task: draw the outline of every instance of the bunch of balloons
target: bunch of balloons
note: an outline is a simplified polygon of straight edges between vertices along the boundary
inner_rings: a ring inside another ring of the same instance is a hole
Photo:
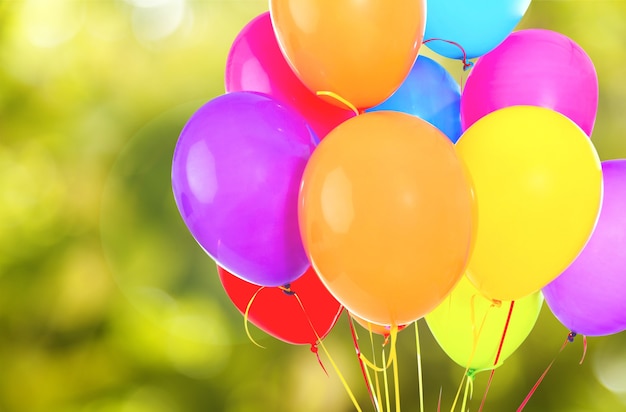
[[[520,345],[533,328],[544,298],[562,324],[579,334],[602,335],[626,330],[626,252],[626,159],[601,163],[590,139],[598,105],[598,81],[592,61],[576,43],[560,33],[536,29],[513,31],[530,4],[530,0],[298,0],[269,0],[269,11],[252,20],[239,34],[230,49],[225,72],[226,93],[206,103],[189,120],[180,135],[173,158],[172,183],[175,200],[183,220],[198,243],[218,263],[221,281],[235,305],[263,330],[289,343],[314,345],[330,331],[343,307],[363,324],[375,325],[382,335],[424,317],[440,345],[459,364],[474,370],[493,369]],[[419,54],[423,44],[445,58],[476,59],[463,91],[439,63]],[[505,320],[510,327],[504,347],[497,347]],[[495,352],[501,350],[500,362],[494,362]]]

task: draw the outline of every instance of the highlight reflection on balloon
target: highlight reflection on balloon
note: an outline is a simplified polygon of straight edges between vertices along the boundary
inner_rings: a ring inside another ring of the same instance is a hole
[[[602,196],[602,175],[598,156],[590,140],[581,129],[565,116],[549,109],[531,106],[513,106],[496,111],[482,118],[463,134],[456,145],[457,151],[467,166],[473,180],[476,199],[478,224],[474,249],[468,266],[467,275],[474,285],[489,298],[497,300],[516,300],[539,290],[561,273],[578,255],[591,235],[599,213]]]
[[[320,143],[306,167],[299,198],[300,227],[306,251],[319,276],[331,292],[349,311],[370,322],[386,325],[408,324],[430,311],[447,295],[462,275],[468,258],[472,233],[472,190],[463,166],[448,138],[428,122],[404,113],[388,111],[361,114],[341,124]]]
[[[309,266],[299,233],[297,215],[297,199],[301,176],[307,161],[314,148],[314,137],[304,119],[290,108],[265,95],[251,92],[234,92],[216,98],[202,106],[190,119],[181,133],[177,143],[172,164],[172,184],[174,195],[180,214],[193,236],[209,255],[221,266],[245,280],[263,286],[278,286],[291,282],[303,274]]]
[[[461,134],[460,109],[460,87],[444,67],[432,59],[419,55],[411,71],[400,87],[395,91],[393,95],[380,104],[367,111],[393,110],[407,113],[421,118],[432,124],[444,133],[452,142],[456,142]]]
[[[626,254],[625,250],[626,240],[626,159],[603,161],[602,166],[604,182],[604,194],[602,206],[597,225],[588,243],[573,263],[558,277],[543,289],[547,304],[555,316],[568,328],[576,333],[591,336],[609,335],[626,330]]]
[[[544,29],[528,29],[512,33],[503,43],[486,55],[478,59],[467,80],[461,99],[461,116],[464,130],[486,115],[501,108],[518,105],[529,105],[543,107],[556,111],[564,115],[581,127],[589,137],[592,133],[598,106],[598,78],[592,61],[582,48],[572,40],[563,34]]]
[[[494,305],[492,301],[483,296],[464,276],[447,298],[434,310],[425,316],[425,320],[438,343],[450,358],[462,367],[477,371],[489,369],[499,366],[522,344],[532,330],[538,318],[544,299],[539,291],[515,302],[508,325],[498,364],[494,365],[508,316],[511,302],[503,301],[498,305]]]
[[[377,105],[390,96],[399,86],[410,71],[420,49],[425,28],[426,12],[426,0],[398,0],[390,1],[368,0],[297,0],[270,0],[270,13],[279,44],[291,66],[305,85],[313,92],[327,91],[336,94],[358,108],[363,109]],[[327,100],[342,107],[346,107],[334,98]]]

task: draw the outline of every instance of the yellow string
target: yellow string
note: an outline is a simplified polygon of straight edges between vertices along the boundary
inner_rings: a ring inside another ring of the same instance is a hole
[[[388,368],[384,367],[379,367],[374,363],[370,361],[361,353],[359,357],[367,366],[376,372],[383,372]],[[384,360],[383,363],[385,362]]]
[[[383,373],[383,377],[385,388],[385,394],[387,411],[391,411],[390,406],[390,401],[389,390],[387,372],[387,368],[382,369]],[[382,348],[382,355],[383,365],[385,362],[385,354],[384,345]]]
[[[485,314],[478,329],[475,328],[475,299],[477,295],[472,295],[470,303],[470,315],[472,320],[474,333],[472,346],[472,350],[465,370],[461,381],[457,390],[456,394],[451,410],[451,412],[455,409],[460,396],[461,391],[463,387],[463,382],[469,375],[470,368],[477,349],[478,342],[488,315],[491,309],[499,305],[501,303],[495,301],[490,305]]]
[[[391,343],[389,358],[387,362],[386,368],[389,368],[394,361],[395,363],[397,356],[397,354],[395,342],[397,337],[398,330],[398,326],[396,325],[392,325],[391,328],[390,332],[391,340],[392,345]]]
[[[424,412],[424,407],[423,386],[422,371],[421,352],[419,334],[418,322],[415,320],[415,327],[416,347],[418,370],[418,382],[419,394],[420,408],[420,412]]]
[[[261,286],[252,296],[250,300],[247,305],[244,315],[244,325],[245,331],[249,340],[257,346],[261,348],[265,349],[265,347],[256,342],[252,337],[250,332],[249,330],[248,323],[249,312],[253,302],[257,296],[265,287]]]
[[[344,105],[352,111],[358,116],[360,114],[357,108],[351,103],[347,100],[335,93],[331,91],[317,91],[316,94],[318,96],[326,96],[331,97]]]
[[[461,391],[463,387],[463,383],[466,378],[466,375],[463,375],[462,379],[459,386],[454,400],[450,411],[452,412],[455,410],[457,402],[458,402]]]
[[[376,390],[377,392],[375,396],[374,394],[374,405],[376,408],[376,412],[384,412],[380,403],[380,387],[377,387]],[[369,369],[365,367],[365,375],[367,375],[367,380],[370,381],[370,388],[371,386],[372,378],[370,375]],[[378,384],[378,373],[374,372],[376,377],[376,381]]]
[[[372,382],[373,382],[369,373],[369,368],[365,365],[361,365],[364,366],[362,369],[365,375],[366,380],[366,384],[369,385],[369,393],[370,393],[375,407],[377,412],[382,412],[379,405],[380,399],[380,390],[378,393],[378,398],[375,392],[375,389]],[[352,330],[357,341],[359,338],[357,330],[354,326],[354,316],[348,312],[348,319],[351,324],[351,329]],[[373,341],[371,327],[371,323],[368,322],[368,327],[370,335],[370,339],[373,351]],[[359,349],[357,353],[361,353]],[[378,378],[377,374],[375,378]]]
[[[466,378],[465,392],[464,393],[461,409],[462,412],[465,412],[467,403],[469,388],[473,381],[473,375],[471,376],[468,375]]]
[[[352,402],[358,412],[363,412],[355,397],[346,380],[342,374],[328,351],[325,346],[322,340],[315,329],[312,322],[307,313],[298,295],[294,291],[293,295],[297,300],[301,308],[305,314],[308,321],[311,327],[314,332],[320,346],[328,358],[330,362],[333,367]]]
[[[394,356],[393,363],[394,385],[395,392],[396,408],[396,412],[400,412],[400,400],[399,377],[398,366],[396,350],[398,327],[397,325],[392,325],[390,334],[391,338],[391,350]]]
[[[376,389],[377,403],[378,409],[379,407],[379,412],[384,412],[384,410],[381,403],[382,401],[380,386],[378,372],[374,369]],[[374,346],[374,339],[373,334],[370,323],[368,323],[369,334],[370,338],[374,367],[377,368],[376,361],[375,351]],[[368,368],[365,369],[368,370]]]

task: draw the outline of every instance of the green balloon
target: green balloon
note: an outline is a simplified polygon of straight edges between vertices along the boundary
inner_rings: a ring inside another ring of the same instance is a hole
[[[511,304],[510,300],[497,304],[483,296],[464,275],[461,280],[445,300],[424,318],[439,345],[453,361],[465,368],[469,368],[471,373],[492,369],[501,365],[524,341],[535,325],[543,303],[543,296],[540,291],[515,301],[504,341],[497,365],[494,365]]]

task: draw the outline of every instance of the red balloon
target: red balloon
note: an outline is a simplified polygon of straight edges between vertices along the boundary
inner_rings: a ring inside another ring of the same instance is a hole
[[[318,340],[317,335],[321,340],[327,335],[335,324],[343,308],[324,286],[313,269],[309,268],[302,276],[289,285],[290,292],[277,287],[265,287],[255,296],[248,313],[248,320],[262,330],[278,339],[291,344],[307,344],[315,346]],[[241,279],[218,266],[218,273],[223,286],[228,296],[243,315],[249,303],[253,296],[261,287]],[[294,295],[294,291],[300,299],[302,307]]]
[[[319,98],[304,85],[290,67],[280,50],[271,21],[269,12],[265,12],[247,24],[234,41],[227,59],[225,74],[225,86],[227,92],[244,91],[253,91],[267,94],[279,101],[290,106],[299,112],[304,117],[320,139],[330,132],[333,128],[354,115],[352,111],[342,109]]]

